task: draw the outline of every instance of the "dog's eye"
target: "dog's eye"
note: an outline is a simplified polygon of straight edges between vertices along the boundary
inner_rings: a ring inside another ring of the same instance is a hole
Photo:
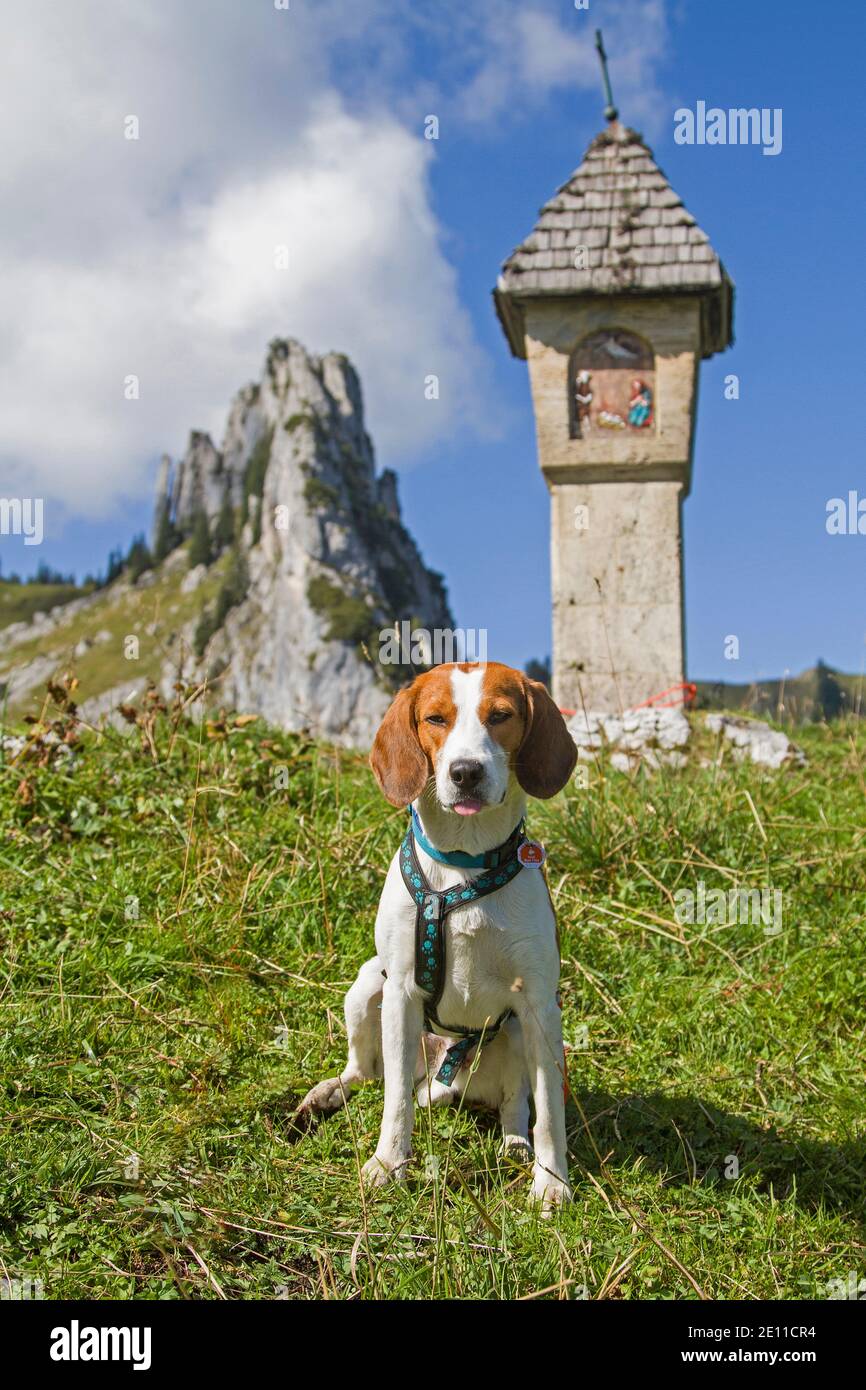
[[[437,714],[432,714],[425,717],[424,722],[439,726],[444,726],[447,722],[444,716]]]
[[[488,717],[487,724],[500,724],[506,721],[512,717],[512,712],[507,710],[492,710]]]

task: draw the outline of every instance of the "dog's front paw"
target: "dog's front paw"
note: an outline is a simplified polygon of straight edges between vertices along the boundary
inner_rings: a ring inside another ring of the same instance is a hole
[[[533,1200],[540,1203],[542,1216],[550,1217],[556,1209],[572,1199],[572,1191],[567,1181],[541,1166],[536,1166],[534,1173],[531,1193]]]
[[[375,1154],[362,1166],[361,1175],[365,1186],[369,1188],[384,1186],[391,1181],[404,1181],[409,1158],[392,1162]]]

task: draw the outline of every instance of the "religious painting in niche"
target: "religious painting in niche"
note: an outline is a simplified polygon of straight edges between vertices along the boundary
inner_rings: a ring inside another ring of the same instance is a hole
[[[606,432],[647,430],[653,426],[655,413],[655,379],[654,356],[650,345],[633,333],[612,329],[595,332],[580,342],[573,353],[570,376],[570,412],[572,437],[583,438]]]

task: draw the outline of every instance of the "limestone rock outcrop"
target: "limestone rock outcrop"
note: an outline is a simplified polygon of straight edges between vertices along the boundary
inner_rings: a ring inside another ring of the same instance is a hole
[[[368,744],[394,690],[413,674],[381,663],[379,632],[404,619],[424,629],[454,628],[443,580],[426,566],[402,521],[394,473],[376,474],[372,443],[365,429],[360,383],[352,365],[340,353],[314,357],[292,339],[271,343],[261,381],[240,390],[231,407],[221,449],[204,433],[192,433],[186,453],[174,471],[163,461],[154,528],[167,513],[175,540],[192,535],[203,513],[216,550],[228,508],[234,518],[236,551],[243,574],[241,591],[201,649],[201,669],[209,674],[222,704],[260,714],[277,725],[352,744]]]

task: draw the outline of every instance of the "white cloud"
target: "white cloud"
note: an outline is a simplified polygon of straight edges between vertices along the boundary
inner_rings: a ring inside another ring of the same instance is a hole
[[[667,44],[666,0],[607,0],[603,11],[577,10],[569,4],[513,4],[511,0],[486,0],[467,39],[474,58],[475,73],[461,93],[460,106],[467,121],[483,124],[518,118],[547,100],[576,92],[597,94],[599,128],[602,124],[603,92],[595,39],[595,26],[602,22],[615,100],[626,123],[658,132],[662,106],[654,72]]]
[[[535,5],[515,10],[494,0],[474,13],[457,0],[398,16],[384,0],[310,4],[295,0],[288,12],[236,0],[78,0],[76,6],[20,5],[0,45],[0,80],[13,121],[0,128],[0,275],[5,289],[0,331],[0,493],[47,496],[72,516],[95,517],[150,492],[156,455],[180,449],[191,426],[220,434],[232,393],[259,371],[266,343],[276,334],[296,335],[311,349],[347,351],[362,374],[371,432],[383,460],[405,462],[448,433],[483,434],[504,410],[492,405],[488,363],[475,340],[432,207],[428,178],[433,151],[415,120],[404,122],[407,72],[413,74],[411,32],[420,28],[438,55],[424,75],[424,92],[450,91],[468,121],[496,120],[522,96],[535,101],[571,80],[589,84],[592,49]],[[441,378],[440,401],[425,401],[422,380],[431,372]],[[123,379],[132,372],[141,379],[141,399],[124,400]],[[140,120],[140,140],[123,139],[123,120],[132,113]],[[648,65],[623,49],[637,88]],[[289,269],[274,268],[274,247],[288,246]],[[653,47],[652,30],[645,23],[633,43]],[[661,15],[660,0],[647,0],[643,10]]]
[[[286,14],[241,23],[237,7],[192,6],[180,20],[173,6],[79,6],[75,24],[45,10],[23,12],[17,54],[5,71],[29,141],[9,139],[0,154],[4,205],[16,211],[0,234],[0,273],[6,286],[0,340],[0,407],[4,491],[52,497],[72,515],[108,514],[121,499],[149,493],[154,456],[163,448],[181,448],[188,427],[206,427],[219,436],[232,392],[259,370],[267,341],[278,332],[296,335],[313,350],[340,349],[355,359],[365,387],[371,431],[383,455],[409,457],[455,427],[482,428],[486,364],[473,338],[431,209],[427,175],[432,146],[381,111],[351,115],[326,81],[308,34],[295,32],[281,54],[281,79],[290,95],[274,101],[274,47],[286,38]],[[424,401],[423,380],[432,371],[443,381],[438,403]],[[123,140],[123,117],[139,116],[140,141]],[[140,400],[124,399],[124,378],[132,372],[140,378]],[[288,244],[289,270],[275,269],[274,247]]]
[[[219,438],[232,392],[260,368],[266,342],[277,333],[291,333],[313,350],[346,350],[361,370],[372,432],[382,454],[411,456],[455,426],[483,427],[476,391],[487,370],[458,297],[453,273],[439,250],[439,229],[430,211],[426,175],[427,149],[393,122],[350,117],[330,98],[314,111],[286,166],[237,177],[207,201],[191,201],[176,215],[143,224],[137,237],[106,248],[97,264],[34,261],[25,274],[10,275],[10,303],[3,350],[2,411],[4,445],[14,463],[9,491],[50,495],[87,515],[110,509],[120,496],[146,494],[152,483],[152,455],[163,446],[180,447],[187,427],[208,428]],[[429,371],[441,376],[440,401],[425,402],[422,382]],[[128,373],[140,379],[140,400],[125,400],[123,385]],[[275,247],[288,249],[288,269],[275,267]]]

